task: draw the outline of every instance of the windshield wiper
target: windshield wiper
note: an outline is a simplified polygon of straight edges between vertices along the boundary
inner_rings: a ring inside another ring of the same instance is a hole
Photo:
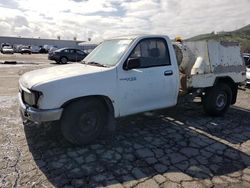
[[[92,62],[87,62],[83,61],[84,64],[93,65],[101,67],[108,67],[105,65],[101,64],[97,62],[91,61]]]

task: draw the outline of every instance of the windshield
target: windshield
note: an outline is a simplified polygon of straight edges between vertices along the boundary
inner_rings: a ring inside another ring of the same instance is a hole
[[[95,63],[96,63],[107,66],[112,66],[116,64],[120,59],[129,45],[132,41],[133,40],[123,39],[116,39],[112,40],[109,40],[105,41],[98,46],[84,59],[84,63],[89,64],[94,62]]]
[[[3,49],[12,49],[11,46],[4,46]]]

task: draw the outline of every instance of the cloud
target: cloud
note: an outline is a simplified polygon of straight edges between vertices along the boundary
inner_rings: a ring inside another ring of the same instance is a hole
[[[1,35],[5,36],[9,35],[10,32],[11,34],[11,27],[12,29],[11,25],[4,21],[0,21]]]
[[[164,33],[168,32],[171,35],[178,34],[182,35],[186,37],[192,36],[198,34],[210,32],[214,31],[231,30],[241,27],[247,24],[249,24],[249,20],[247,18],[250,12],[247,7],[250,3],[246,1],[226,0],[222,1],[218,0],[212,0],[204,2],[205,1],[192,0],[188,2],[184,0],[177,1],[170,1],[162,2],[162,10],[152,17],[151,21],[154,31]]]
[[[14,8],[12,9],[17,8],[18,8],[18,4],[16,0],[7,0],[9,1],[4,0],[0,0],[0,7],[10,8]]]
[[[47,0],[40,1],[28,0],[12,0],[8,1],[0,0],[0,31],[1,35],[12,35],[27,37],[56,38],[59,34],[62,39],[73,39],[74,36],[81,40],[86,40],[90,37],[93,39],[100,40],[114,36],[139,33],[145,33],[166,34],[173,38],[176,34],[185,37],[189,37],[203,33],[208,33],[213,31],[232,30],[243,26],[249,24],[250,6],[250,0],[243,0],[239,1],[235,0],[212,0],[208,1],[192,0],[187,1],[183,0],[123,0],[119,1],[113,0]]]
[[[24,26],[28,27],[29,24],[26,18],[22,16],[16,16],[13,20],[15,26],[17,27]]]
[[[76,2],[80,2],[89,1],[87,0],[73,0],[72,1]]]

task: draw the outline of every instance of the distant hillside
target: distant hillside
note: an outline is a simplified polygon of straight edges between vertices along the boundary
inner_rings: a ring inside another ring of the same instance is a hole
[[[187,39],[187,41],[207,40],[211,40],[224,41],[233,41],[240,42],[242,52],[246,52],[250,53],[250,24],[238,30],[227,32],[220,32],[216,34],[213,32],[209,34],[204,34],[200,35]]]

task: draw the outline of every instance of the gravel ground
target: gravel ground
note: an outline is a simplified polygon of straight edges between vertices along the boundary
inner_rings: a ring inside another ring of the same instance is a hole
[[[19,116],[17,98],[17,82],[20,75],[29,70],[50,66],[55,66],[48,61],[42,61],[43,55],[40,61],[36,61],[34,65],[0,65],[0,154],[0,187],[111,187],[115,188],[130,187],[146,187],[150,188],[159,187],[228,187],[250,187],[250,88],[239,92],[238,101],[224,117],[212,118],[203,113],[200,103],[185,103],[169,109],[146,113],[117,120],[117,132],[109,138],[98,140],[94,144],[83,147],[73,146],[64,140],[57,124],[36,125],[31,123],[23,125]],[[29,58],[40,58],[32,54]]]

